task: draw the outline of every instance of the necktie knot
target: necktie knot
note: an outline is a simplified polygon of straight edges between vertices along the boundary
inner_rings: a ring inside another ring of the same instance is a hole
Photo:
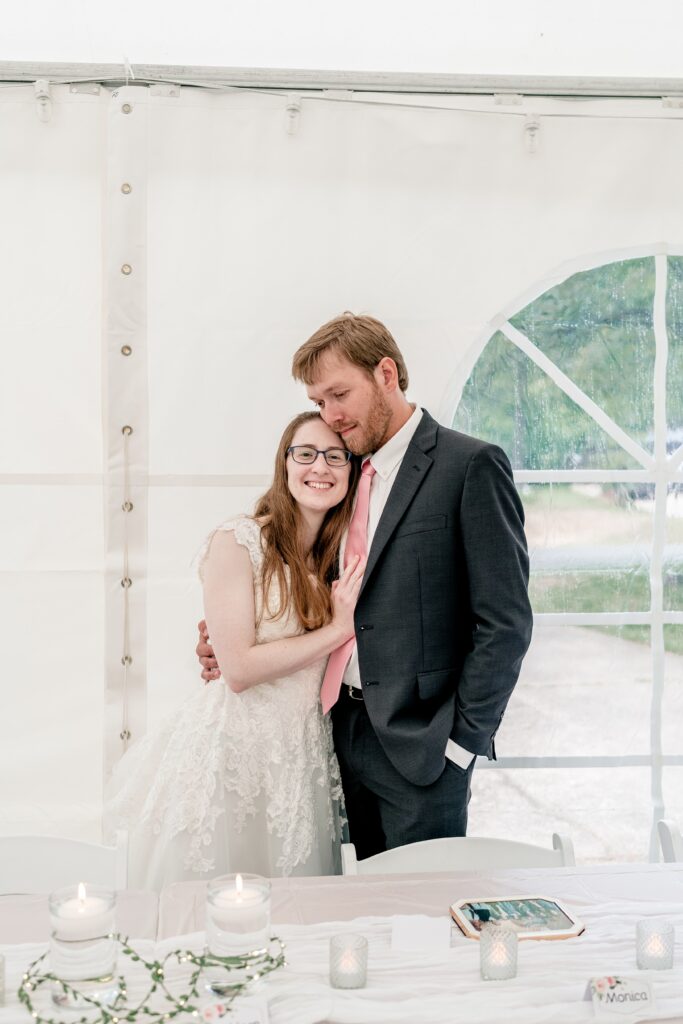
[[[375,475],[376,471],[375,467],[374,467],[371,462],[369,458],[363,463],[361,471],[362,475],[371,478]]]

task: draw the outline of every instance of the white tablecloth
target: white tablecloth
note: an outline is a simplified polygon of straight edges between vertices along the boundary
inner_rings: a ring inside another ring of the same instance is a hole
[[[621,900],[642,901],[683,902],[683,864],[644,864],[581,866],[570,868],[518,869],[404,875],[273,879],[272,884],[272,919],[275,924],[312,924],[326,921],[347,920],[363,916],[389,916],[393,914],[425,914],[435,916],[446,913],[450,904],[464,898],[501,896],[511,894],[543,894],[570,902],[578,911],[587,906]],[[204,929],[205,883],[185,882],[169,886],[160,893],[158,938],[195,932]]]
[[[582,999],[589,977],[607,974],[634,974],[652,983],[658,1005],[657,1018],[683,1021],[683,865],[667,866],[643,865],[605,868],[501,872],[493,874],[371,879],[300,880],[275,886],[290,894],[274,915],[274,931],[286,942],[288,966],[265,980],[260,993],[268,999],[272,1024],[311,1024],[322,1020],[341,1024],[411,1024],[415,1022],[489,1024],[516,1021],[526,1024],[571,1024],[592,1020],[592,1005]],[[391,917],[374,915],[330,922],[285,923],[289,898],[306,891],[317,900],[297,900],[293,908],[317,907],[319,915],[328,915],[333,901],[320,899],[332,887],[339,903],[353,909],[364,892],[368,907],[389,898],[393,890],[394,910],[400,913],[429,913],[430,900],[439,899],[438,912],[445,913],[448,903],[460,898],[499,895],[547,894],[562,897],[586,924],[585,934],[572,940],[520,943],[518,977],[506,982],[482,982],[479,973],[479,946],[453,929],[451,948],[440,954],[391,952]],[[329,936],[341,931],[360,931],[370,942],[368,987],[355,991],[332,991],[327,981]],[[672,971],[638,972],[635,965],[635,924],[640,917],[669,918],[677,925],[676,964]],[[0,1024],[27,1024],[29,1019],[14,995],[21,973],[40,947],[4,947],[8,965],[8,1006],[0,1012]],[[138,943],[142,954],[182,947],[202,948],[202,933]],[[125,964],[132,996],[138,988],[133,965]],[[198,889],[185,889],[194,895],[187,907],[198,907]],[[180,887],[173,887],[176,908]]]

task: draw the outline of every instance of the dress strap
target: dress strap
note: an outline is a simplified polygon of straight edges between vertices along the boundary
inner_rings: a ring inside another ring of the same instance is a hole
[[[246,548],[249,554],[254,571],[260,571],[263,560],[263,551],[261,539],[261,528],[258,522],[250,516],[243,515],[226,521],[218,525],[207,537],[194,560],[197,567],[200,580],[204,581],[204,568],[214,536],[218,532],[224,532],[233,531],[237,543]]]

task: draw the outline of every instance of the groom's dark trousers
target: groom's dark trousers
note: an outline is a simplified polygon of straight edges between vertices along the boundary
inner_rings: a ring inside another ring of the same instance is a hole
[[[346,684],[332,712],[335,747],[340,764],[351,837],[360,858],[413,841],[465,834],[472,767],[462,769],[445,757],[448,738],[474,754],[495,758],[494,740],[531,637],[532,616],[527,594],[528,559],[523,527],[523,511],[506,455],[497,447],[439,425],[425,412],[404,456],[372,541],[355,617],[362,699],[351,697]]]

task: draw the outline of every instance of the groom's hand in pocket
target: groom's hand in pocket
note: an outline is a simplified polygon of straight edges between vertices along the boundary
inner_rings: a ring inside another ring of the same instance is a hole
[[[198,623],[199,637],[199,641],[196,648],[196,653],[202,667],[201,676],[205,683],[220,677],[220,671],[214,655],[214,652],[209,640],[207,625],[204,619]]]

